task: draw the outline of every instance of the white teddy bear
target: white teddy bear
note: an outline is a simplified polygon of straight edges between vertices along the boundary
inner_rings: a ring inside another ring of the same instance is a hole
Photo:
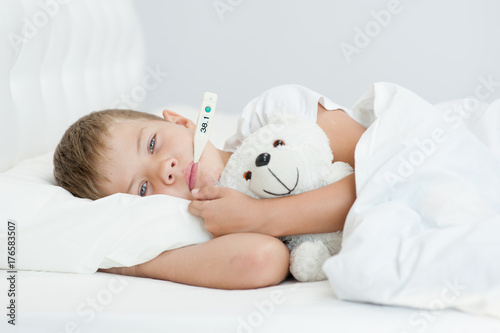
[[[233,154],[229,160],[221,176],[219,186],[230,187],[255,198],[271,198],[296,194],[315,189],[330,184],[343,178],[354,171],[349,164],[342,162],[333,162],[333,157],[328,138],[318,125],[308,120],[284,114],[279,114],[270,124],[259,129],[246,138]],[[326,276],[322,270],[322,266],[326,259],[340,251],[342,238],[342,232],[298,235],[279,237],[290,248],[290,271],[295,278],[300,281],[316,281],[325,280]]]

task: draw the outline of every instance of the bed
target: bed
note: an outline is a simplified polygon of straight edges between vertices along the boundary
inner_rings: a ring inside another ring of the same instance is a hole
[[[3,307],[0,327],[2,332],[310,332],[500,332],[500,320],[492,316],[478,315],[452,309],[425,309],[340,300],[329,281],[300,283],[290,278],[276,286],[261,289],[228,291],[189,286],[170,282],[96,272],[97,268],[133,265],[155,257],[160,252],[211,239],[201,221],[188,214],[186,200],[157,196],[146,201],[126,195],[117,195],[94,202],[75,198],[53,184],[51,159],[53,150],[63,132],[73,121],[92,110],[114,107],[135,108],[154,80],[154,72],[162,71],[146,65],[139,25],[132,1],[117,0],[76,2],[54,1],[42,5],[35,1],[2,2],[0,29],[3,36],[0,57],[0,140],[2,155],[0,163],[0,291]],[[219,148],[237,123],[237,115],[218,112],[211,137]],[[193,106],[180,105],[171,107],[193,119],[197,110]],[[158,205],[165,207],[139,224],[137,219]]]
[[[400,307],[395,307],[340,301],[335,297],[327,282],[299,283],[290,280],[274,287],[243,291],[226,291],[187,286],[169,282],[111,275],[104,273],[88,275],[42,272],[20,272],[19,277],[19,319],[17,329],[21,332],[239,332],[330,332],[334,330],[340,332],[472,332],[497,332],[500,324],[495,319],[479,317],[451,310],[431,312]]]

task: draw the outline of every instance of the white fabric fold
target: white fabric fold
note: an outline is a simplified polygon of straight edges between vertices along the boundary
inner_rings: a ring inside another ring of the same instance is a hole
[[[410,91],[394,84],[376,82],[352,109],[357,118],[368,128],[358,144],[355,154],[355,164],[357,198],[346,220],[342,251],[325,263],[324,269],[335,292],[342,299],[391,305],[407,306],[433,310],[444,308],[453,308],[472,313],[500,317],[500,156],[499,152],[500,100],[488,106],[476,100],[467,99],[435,107]]]

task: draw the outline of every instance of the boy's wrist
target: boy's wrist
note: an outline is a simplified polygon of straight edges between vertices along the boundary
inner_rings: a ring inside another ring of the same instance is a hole
[[[277,199],[256,199],[257,205],[255,210],[255,220],[254,225],[256,228],[255,232],[266,234],[271,236],[276,237],[280,235],[278,228],[281,221],[280,214],[278,210],[277,203]]]
[[[240,228],[239,228],[241,232],[247,232],[263,234],[268,234],[266,230],[269,222],[266,212],[267,212],[267,207],[266,203],[267,199],[258,199],[247,197],[251,200],[245,208],[245,216],[241,221]]]

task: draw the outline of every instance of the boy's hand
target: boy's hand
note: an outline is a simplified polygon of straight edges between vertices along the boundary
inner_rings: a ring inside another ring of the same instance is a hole
[[[188,210],[191,214],[204,218],[206,229],[215,237],[238,232],[254,232],[258,230],[260,225],[263,221],[259,217],[261,211],[259,207],[259,202],[264,200],[257,200],[233,189],[223,187],[207,186],[197,190],[193,190],[192,193],[194,199],[189,205]]]

